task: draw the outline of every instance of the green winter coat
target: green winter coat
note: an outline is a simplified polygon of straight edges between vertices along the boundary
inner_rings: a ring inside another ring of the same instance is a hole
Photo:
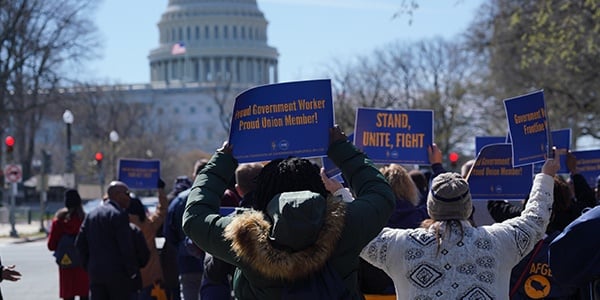
[[[364,299],[358,285],[359,253],[383,229],[395,206],[395,197],[387,181],[366,156],[347,141],[337,141],[329,147],[328,156],[340,169],[356,196],[355,202],[345,203],[334,197],[327,199],[326,211],[323,215],[324,220],[316,242],[307,248],[297,252],[289,252],[273,247],[269,239],[271,225],[268,218],[262,212],[252,211],[237,215],[224,217],[219,215],[220,200],[237,167],[237,162],[232,155],[219,152],[215,153],[203,171],[197,176],[188,199],[183,219],[183,230],[197,245],[207,252],[237,267],[233,282],[235,295],[239,300],[252,299],[280,299],[281,288],[286,281],[294,281],[318,269],[328,261],[343,279],[352,295],[352,299]],[[293,220],[287,224],[296,224]],[[285,236],[294,237],[293,233]]]

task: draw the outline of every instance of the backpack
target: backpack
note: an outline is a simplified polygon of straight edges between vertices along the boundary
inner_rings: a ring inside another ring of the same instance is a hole
[[[285,300],[326,299],[330,300],[341,299],[350,299],[350,293],[344,282],[334,268],[327,262],[323,268],[306,279],[285,285],[282,290],[282,299]]]
[[[57,264],[62,268],[68,269],[69,268],[82,267],[81,259],[77,249],[75,245],[75,235],[65,234],[60,238],[57,248],[54,253],[55,259]]]

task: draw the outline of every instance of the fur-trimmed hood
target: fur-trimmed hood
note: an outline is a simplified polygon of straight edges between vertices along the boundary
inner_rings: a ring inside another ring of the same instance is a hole
[[[292,281],[306,276],[321,268],[330,257],[337,245],[344,227],[346,206],[342,201],[334,197],[328,197],[325,216],[324,221],[315,243],[304,249],[295,252],[287,251],[274,245],[275,241],[270,236],[272,225],[269,217],[259,211],[251,210],[234,217],[232,221],[225,229],[223,234],[225,239],[231,241],[233,252],[244,262],[256,271],[267,278]]]

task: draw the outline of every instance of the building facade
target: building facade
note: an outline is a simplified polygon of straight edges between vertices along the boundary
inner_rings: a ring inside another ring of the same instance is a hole
[[[267,44],[267,22],[255,0],[170,0],[167,8],[158,23],[159,37],[159,46],[151,50],[149,56],[150,70],[150,82],[154,85],[169,85],[173,83],[192,83],[223,82],[235,84],[259,85],[277,82],[277,67],[278,55],[277,50]]]
[[[228,136],[228,128],[225,128],[223,120],[229,120],[235,97],[240,92],[251,87],[278,82],[278,51],[267,44],[267,20],[259,8],[256,0],[169,0],[167,7],[158,23],[159,37],[159,46],[151,50],[148,56],[150,67],[150,83],[142,85],[127,85],[114,88],[129,102],[152,104],[154,117],[158,120],[171,121],[179,128],[176,138],[181,151],[197,149],[210,153],[219,147]]]

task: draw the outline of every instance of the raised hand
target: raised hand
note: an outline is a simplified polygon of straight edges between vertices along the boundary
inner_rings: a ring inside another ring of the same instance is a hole
[[[555,176],[558,171],[560,168],[560,163],[559,154],[557,150],[556,152],[556,147],[553,147],[553,149],[552,153],[554,153],[554,157],[552,158],[547,158],[547,159],[542,167],[542,173],[552,176]]]

